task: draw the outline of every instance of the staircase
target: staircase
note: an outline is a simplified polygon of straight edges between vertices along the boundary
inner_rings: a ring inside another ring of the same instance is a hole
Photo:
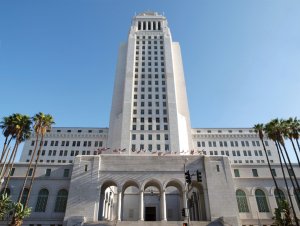
[[[185,221],[123,221],[119,222],[107,221],[100,221],[98,222],[87,222],[82,225],[85,226],[182,226]],[[194,221],[190,222],[189,226],[201,226],[214,225],[209,221]]]

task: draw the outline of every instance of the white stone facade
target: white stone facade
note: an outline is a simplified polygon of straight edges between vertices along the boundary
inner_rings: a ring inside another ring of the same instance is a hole
[[[216,225],[273,225],[273,212],[277,205],[274,193],[274,185],[259,138],[252,128],[191,128],[182,61],[179,44],[173,42],[166,18],[158,13],[148,12],[139,14],[133,19],[127,42],[120,47],[116,73],[109,128],[55,127],[46,134],[42,147],[37,176],[29,202],[34,213],[23,224],[29,226],[37,226],[122,225],[175,226],[191,220],[193,226]],[[9,187],[13,200],[18,200],[27,165],[33,154],[35,135],[25,142],[20,163],[15,164]],[[276,148],[270,140],[266,139],[265,143],[268,155],[280,189],[286,197],[289,190],[292,202],[300,219],[300,200],[296,200],[296,193],[288,180],[288,190],[284,184]],[[192,174],[192,183],[188,185],[185,181],[185,173],[187,169]],[[300,175],[299,167],[294,165],[296,177]],[[201,175],[200,181],[196,180],[197,170]],[[188,217],[182,217],[182,208]],[[3,220],[0,225],[8,225]]]

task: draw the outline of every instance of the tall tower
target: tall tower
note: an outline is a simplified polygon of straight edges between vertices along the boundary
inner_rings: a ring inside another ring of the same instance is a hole
[[[110,120],[108,139],[108,147],[112,149],[126,149],[126,152],[132,152],[141,150],[152,152],[157,151],[183,153],[192,149],[192,144],[190,120],[181,54],[179,43],[173,42],[166,18],[155,12],[146,12],[137,15],[133,19],[128,38],[128,41],[120,46],[116,72]]]

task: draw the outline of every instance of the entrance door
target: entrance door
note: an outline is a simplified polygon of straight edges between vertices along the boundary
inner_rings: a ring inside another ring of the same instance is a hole
[[[145,221],[156,221],[156,207],[145,207]]]

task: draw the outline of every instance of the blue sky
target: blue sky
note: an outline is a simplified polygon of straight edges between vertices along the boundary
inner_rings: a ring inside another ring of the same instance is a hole
[[[117,0],[56,0],[30,1],[0,0],[0,75],[1,93],[0,118],[16,112],[32,115],[40,111],[52,114],[58,126],[108,127],[117,54],[120,43],[126,41],[131,19],[136,13],[148,10],[161,12],[167,17],[174,41],[180,42],[185,72],[192,127],[251,127],[258,122],[266,122],[275,117],[285,118],[291,116],[300,117],[299,92],[300,84],[300,1],[254,0],[229,0],[225,1],[205,0]]]

